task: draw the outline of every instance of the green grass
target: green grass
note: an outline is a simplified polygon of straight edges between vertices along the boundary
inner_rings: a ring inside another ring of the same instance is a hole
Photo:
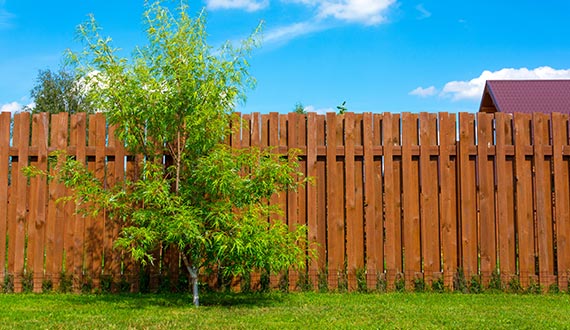
[[[533,295],[497,294],[465,294],[407,293],[367,294],[270,293],[266,294],[207,294],[202,297],[203,306],[196,308],[191,305],[191,295],[135,295],[5,294],[0,295],[0,329],[7,329],[228,329],[307,329],[369,329],[373,328],[404,329],[437,329],[441,328],[472,329],[561,329],[570,327],[570,294]]]

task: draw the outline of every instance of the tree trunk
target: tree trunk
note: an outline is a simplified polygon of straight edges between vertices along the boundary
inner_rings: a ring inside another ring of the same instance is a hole
[[[199,300],[198,279],[198,269],[189,263],[188,259],[184,253],[181,253],[183,260],[184,263],[189,273],[191,278],[193,297],[193,303],[197,308],[199,305]]]
[[[189,269],[189,270],[192,281],[193,302],[193,303],[197,308],[199,305],[199,301],[198,282],[198,273],[197,269],[193,268]]]

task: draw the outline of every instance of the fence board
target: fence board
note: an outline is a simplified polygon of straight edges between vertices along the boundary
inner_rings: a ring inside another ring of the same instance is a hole
[[[65,186],[61,183],[52,181],[49,185],[48,214],[46,226],[46,274],[51,281],[54,289],[59,289],[60,285],[60,274],[63,270],[63,258],[65,231],[65,219],[69,216],[65,214],[65,204],[57,204],[57,200],[65,196]],[[51,116],[50,145],[54,150],[64,150],[67,148],[68,128],[68,113],[59,113]],[[55,170],[51,167],[50,172],[54,174]]]
[[[17,166],[13,166],[12,172],[13,176],[12,180],[17,183],[17,189],[14,194],[17,199],[16,214],[16,224],[15,237],[11,235],[15,241],[13,257],[14,266],[13,270],[14,276],[14,292],[22,292],[22,276],[24,272],[25,245],[25,241],[27,218],[27,179],[23,172],[24,167],[28,166],[29,145],[30,133],[30,113],[20,113],[15,116],[14,136],[18,136],[18,162]]]
[[[36,202],[29,206],[35,208],[35,217],[30,219],[29,226],[29,230],[36,235],[32,243],[28,242],[28,254],[34,255],[34,258],[30,258],[30,262],[33,274],[33,291],[38,293],[42,291],[42,287],[44,271],[45,235],[46,227],[47,184],[45,176],[38,176],[31,179],[36,182],[33,190],[32,201]],[[47,113],[41,113],[33,116],[32,145],[38,148],[37,167],[40,171],[47,172],[47,157],[49,126],[49,118]],[[32,237],[30,233],[28,237]]]
[[[458,240],[457,235],[458,231],[457,220],[458,216],[457,211],[457,202],[456,157],[450,155],[450,150],[456,150],[456,119],[455,114],[439,113],[440,127],[440,164],[439,171],[441,176],[440,181],[440,217],[441,243],[443,259],[443,272],[444,284],[447,288],[451,288],[453,277],[458,267]]]
[[[359,220],[356,215],[355,176],[355,156],[354,152],[355,140],[355,119],[353,113],[347,113],[344,117],[345,165],[344,169],[345,183],[345,197],[346,229],[346,247],[348,280],[349,290],[356,290],[356,282],[355,273],[358,266],[358,258],[362,253],[358,248],[359,242],[362,242],[362,238],[358,237],[358,232]]]
[[[491,146],[494,145],[493,136],[493,115],[485,113],[477,113],[477,132],[478,136],[477,157],[479,196],[480,242],[480,258],[481,278],[483,285],[488,285],[493,271],[496,269],[496,253],[495,200],[494,159],[490,152]]]
[[[287,196],[287,220],[290,230],[294,230],[296,226],[300,223],[298,218],[299,216],[299,200],[297,194],[299,193],[296,191],[288,191]],[[298,148],[298,123],[297,118],[298,114],[294,113],[290,113],[288,116],[287,128],[288,136],[288,141],[287,139],[289,149],[294,149]],[[289,286],[290,290],[295,288],[295,284],[298,278],[298,274],[297,271],[291,270],[289,272]]]
[[[438,170],[437,166],[438,162],[436,157],[432,157],[430,150],[437,145],[437,118],[435,114],[421,113],[420,118],[420,174],[421,198],[420,202],[421,206],[421,244],[423,263],[424,278],[426,283],[430,284],[437,278],[441,267],[440,258],[441,254],[440,247],[439,214],[438,183]]]
[[[515,114],[514,118],[515,132],[515,141],[516,191],[516,217],[518,241],[519,274],[520,278],[520,282],[523,287],[527,287],[529,283],[529,277],[535,275],[534,262],[535,253],[534,248],[533,202],[532,185],[532,161],[525,154],[525,147],[531,144],[531,117],[526,114]]]
[[[419,163],[418,159],[412,156],[412,146],[418,145],[418,118],[416,114],[404,113],[402,116],[402,171],[403,224],[404,265],[406,285],[410,289],[414,281],[421,271],[421,248],[420,225],[420,203],[419,196],[420,192],[419,181]]]
[[[512,119],[511,115],[503,113],[498,113],[494,115],[496,120],[497,158],[497,171],[497,223],[498,227],[499,267],[501,277],[503,281],[508,281],[516,271],[515,254],[515,238],[514,199],[514,190],[515,182],[513,157],[508,157],[506,151],[508,146],[513,144],[512,133]]]
[[[316,277],[313,281],[317,281],[316,285],[321,285],[320,281],[318,277],[322,275],[326,275],[327,261],[327,203],[326,199],[327,195],[327,184],[326,177],[327,169],[326,162],[327,158],[322,156],[317,158],[317,177],[314,178],[314,184],[317,188],[317,195],[318,199],[317,204],[318,243],[317,252],[318,273],[313,275]],[[325,115],[317,115],[317,151],[319,147],[325,147],[326,134],[325,127]],[[328,281],[326,277],[324,282]]]
[[[381,180],[381,166],[377,167],[374,158],[374,154],[373,145],[380,145],[380,134],[374,135],[379,129],[379,126],[374,127],[374,115],[366,112],[363,116],[363,130],[364,178],[364,217],[365,233],[364,231],[366,245],[365,249],[366,253],[366,282],[368,289],[374,289],[376,284],[377,276],[378,272],[383,271],[382,262],[383,264],[382,246],[383,236],[381,219],[378,215],[377,199],[382,205],[382,192],[377,190],[378,186],[378,181]]]
[[[552,205],[552,195],[553,189],[552,185],[551,166],[550,156],[545,156],[544,151],[545,147],[550,145],[550,125],[549,116],[545,114],[533,113],[533,122],[534,142],[533,140],[536,180],[535,178],[536,222],[537,246],[539,278],[540,284],[543,289],[548,289],[551,284],[555,283],[554,270],[554,257]]]
[[[459,169],[460,193],[461,244],[461,266],[467,279],[478,274],[478,246],[477,231],[476,200],[476,182],[475,163],[470,154],[470,150],[475,144],[474,117],[472,114],[460,113],[459,118],[459,128],[460,132],[459,147]]]
[[[9,158],[10,136],[10,113],[6,112],[0,114],[0,279],[4,279],[7,265],[6,264],[7,251],[6,246],[6,242],[8,230],[8,198],[9,176]]]
[[[344,218],[342,210],[343,205],[341,173],[338,168],[336,151],[338,142],[337,137],[337,119],[343,120],[334,113],[327,113],[326,123],[327,161],[327,222],[328,242],[340,242],[334,245],[330,244],[327,245],[328,253],[328,284],[329,288],[333,289],[338,287],[338,272],[343,269],[344,259]],[[338,178],[333,181],[332,178]]]
[[[395,283],[396,277],[400,275],[403,270],[402,259],[401,216],[400,181],[401,177],[400,167],[401,161],[395,159],[394,152],[395,146],[400,145],[400,128],[399,115],[393,115],[389,113],[384,114],[383,128],[384,168],[385,215],[386,239],[385,247],[386,261],[386,278],[388,289],[393,289]]]
[[[306,187],[307,191],[307,215],[308,237],[309,248],[313,250],[317,250],[322,239],[319,236],[319,226],[318,217],[319,209],[318,192],[315,184],[308,183]],[[309,113],[307,116],[307,176],[314,179],[318,176],[317,163],[317,138],[318,134],[317,123],[317,118],[315,113]],[[308,279],[313,287],[316,287],[317,283],[316,278],[319,268],[318,260],[312,259],[308,266]]]
[[[355,155],[355,170],[354,174],[355,184],[355,210],[354,232],[356,259],[355,276],[359,276],[359,280],[366,280],[363,277],[365,270],[365,239],[364,228],[365,224],[364,219],[364,195],[363,191],[364,187],[364,163],[363,158],[360,153],[359,155]],[[361,114],[357,114],[355,117],[355,124],[353,134],[355,141],[355,148],[362,150],[363,146],[362,136],[363,136],[362,126],[363,118]]]
[[[86,217],[78,213],[75,215],[73,238],[73,256],[72,254],[73,261],[74,287],[76,291],[80,289],[82,284],[83,278],[84,262],[85,252],[84,248],[85,238],[84,236],[86,227],[89,228]],[[77,161],[87,166],[86,148],[87,118],[84,112],[72,116],[72,135],[74,138],[74,144],[76,147],[76,152],[75,156]]]
[[[122,251],[113,248],[113,242],[119,237],[120,225],[116,220],[111,220],[107,218],[105,229],[104,258],[104,275],[109,276],[111,281],[111,290],[116,291],[117,289],[116,285],[120,280]],[[110,126],[108,134],[108,143],[109,147],[114,148],[114,154],[109,159],[107,165],[107,177],[106,186],[111,187],[124,184],[125,174],[125,155],[124,144],[117,140],[115,126]]]
[[[307,216],[308,212],[307,211],[308,206],[307,203],[307,192],[305,186],[299,186],[297,195],[298,201],[298,215],[297,220],[299,225],[308,226]],[[306,115],[298,114],[296,115],[297,129],[297,146],[301,148],[306,151],[307,150],[307,122]],[[298,160],[300,171],[302,174],[300,179],[307,176],[307,162],[306,153],[305,151],[305,155]],[[296,287],[299,282],[300,278],[298,275],[296,279],[292,284]],[[306,249],[305,244],[301,248]]]
[[[558,286],[561,291],[567,291],[570,269],[570,220],[570,188],[568,184],[570,181],[570,166],[569,157],[563,155],[563,146],[569,144],[568,127],[568,115],[564,115],[556,113],[552,114],[553,142],[554,189],[555,197],[556,243],[558,280]]]

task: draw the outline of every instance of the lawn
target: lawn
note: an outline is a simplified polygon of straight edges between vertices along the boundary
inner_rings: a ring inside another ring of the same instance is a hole
[[[265,294],[209,294],[202,297],[203,306],[196,308],[191,305],[192,296],[179,294],[163,295],[84,295],[62,294],[0,294],[0,328],[5,329],[224,329],[292,329],[342,329],[346,328],[365,329],[377,328],[414,329],[435,329],[444,328],[483,329],[568,328],[570,324],[570,294],[530,295],[502,294],[405,293],[367,294],[269,293]]]

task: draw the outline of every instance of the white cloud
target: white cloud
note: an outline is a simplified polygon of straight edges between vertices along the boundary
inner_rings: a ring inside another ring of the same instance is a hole
[[[310,112],[314,112],[318,114],[325,114],[328,112],[336,112],[333,108],[327,107],[329,108],[318,108],[312,105],[307,105],[309,106],[304,107],[304,109],[307,113]]]
[[[337,20],[342,21],[367,25],[376,25],[386,21],[386,12],[392,5],[396,3],[396,0],[280,0],[287,4],[294,3],[309,7],[315,8],[315,18],[319,19],[333,18]],[[266,8],[269,4],[269,0],[206,0],[207,8],[212,10],[219,9],[242,9],[251,12]]]
[[[222,9],[241,9],[245,10],[249,12],[257,11],[266,8],[269,4],[269,0],[260,0],[262,1],[254,0],[206,0],[207,8],[211,10]]]
[[[15,101],[13,102],[1,105],[0,108],[0,113],[3,112],[9,112],[13,114],[18,112],[22,111],[23,107],[23,105],[18,102]]]
[[[428,18],[432,16],[432,13],[425,9],[423,5],[424,4],[419,4],[415,7],[420,13],[420,17],[419,15],[418,19],[424,19]]]
[[[325,26],[317,22],[309,22],[301,22],[279,27],[272,29],[265,33],[263,39],[265,43],[285,43],[295,38],[315,32],[320,31],[326,29]]]
[[[417,88],[409,92],[409,95],[413,95],[421,97],[426,97],[435,95],[437,93],[437,89],[433,86],[432,86],[425,88],[421,87],[417,87]]]
[[[318,5],[318,17],[323,18],[332,17],[342,21],[359,23],[367,25],[377,25],[386,21],[386,17],[385,15],[390,6],[395,3],[395,0],[324,0],[320,1],[315,1]]]

